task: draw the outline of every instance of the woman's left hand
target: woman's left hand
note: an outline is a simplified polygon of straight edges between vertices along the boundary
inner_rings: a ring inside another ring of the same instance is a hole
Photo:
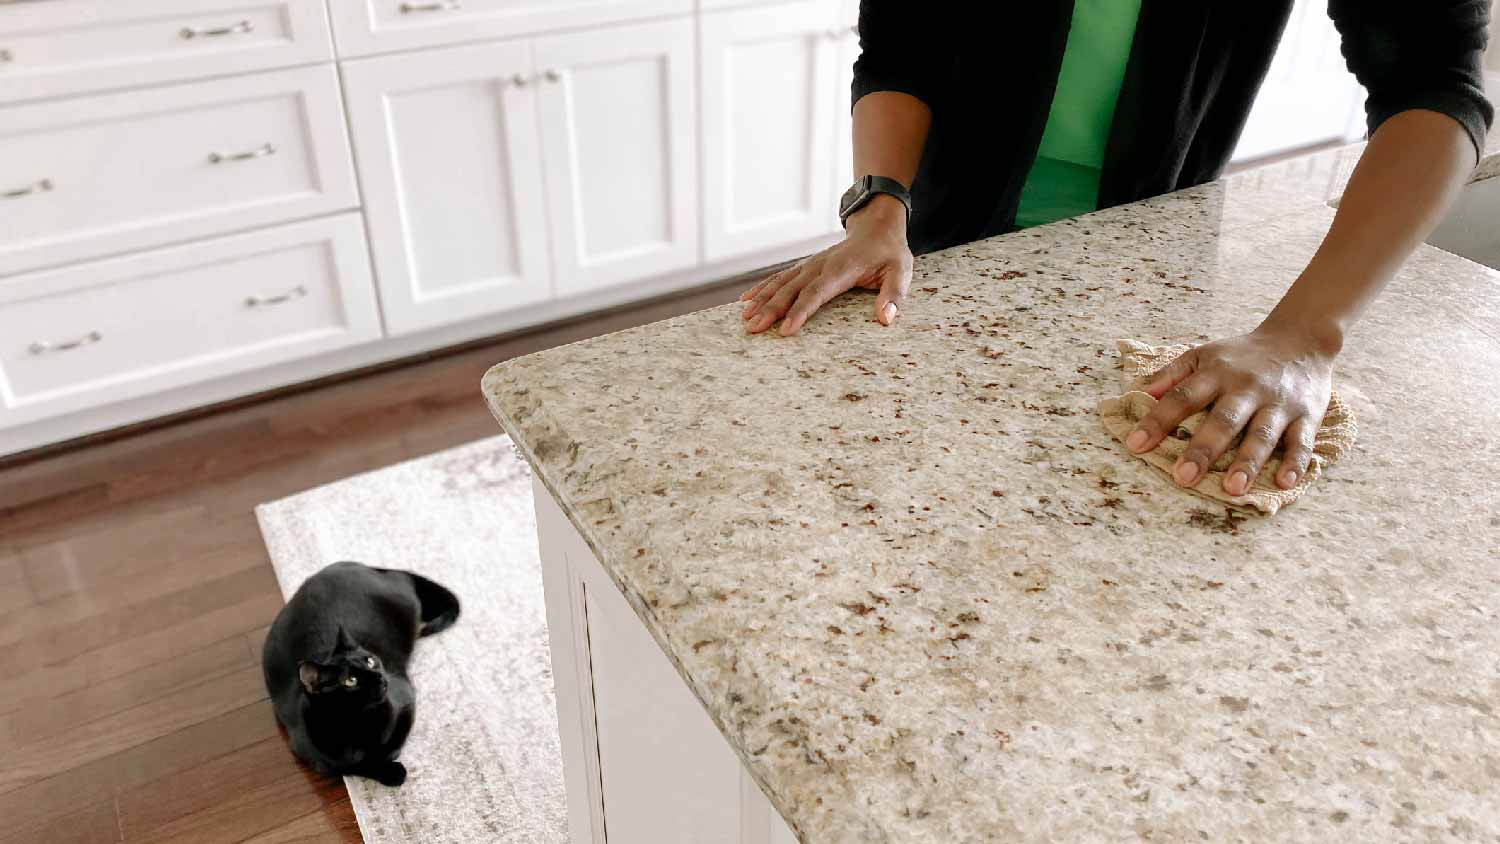
[[[1310,332],[1262,327],[1249,334],[1209,343],[1189,350],[1158,372],[1146,389],[1159,403],[1126,439],[1126,446],[1135,453],[1148,452],[1190,415],[1212,407],[1171,473],[1177,484],[1192,487],[1231,445],[1237,433],[1246,432],[1234,462],[1225,474],[1224,490],[1231,495],[1245,494],[1279,442],[1286,444],[1276,483],[1289,490],[1306,471],[1315,438],[1330,399],[1332,362],[1337,352],[1314,340]]]

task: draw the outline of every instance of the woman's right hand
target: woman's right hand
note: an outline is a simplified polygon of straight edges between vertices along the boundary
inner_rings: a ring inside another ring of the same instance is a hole
[[[879,195],[847,219],[846,239],[762,281],[739,297],[748,303],[742,315],[749,333],[761,333],[781,319],[780,335],[794,335],[821,306],[838,295],[856,286],[878,290],[874,305],[875,319],[885,326],[894,323],[912,276],[913,257],[906,242],[907,211],[898,199],[885,195]]]

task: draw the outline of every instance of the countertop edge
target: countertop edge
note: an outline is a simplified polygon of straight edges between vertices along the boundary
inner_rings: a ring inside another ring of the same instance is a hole
[[[530,467],[533,474],[556,500],[560,509],[594,555],[600,566],[627,602],[658,647],[688,688],[743,767],[767,799],[802,841],[807,840],[792,819],[795,813],[790,811],[775,789],[771,788],[759,766],[748,757],[738,741],[734,740],[715,710],[706,700],[703,692],[688,674],[653,614],[642,608],[638,593],[621,580],[614,566],[608,563],[599,543],[589,528],[579,522],[575,504],[563,493],[529,446],[523,429],[506,411],[497,398],[493,387],[506,378],[515,363],[532,355],[527,355],[493,365],[481,378],[481,389],[492,415]],[[852,786],[840,774],[840,791],[849,794]],[[870,827],[879,827],[871,818],[860,818],[863,824]],[[733,643],[725,642],[732,651]]]

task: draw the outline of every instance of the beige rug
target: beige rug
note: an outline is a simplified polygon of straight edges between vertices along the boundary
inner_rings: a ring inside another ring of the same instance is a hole
[[[331,484],[256,508],[259,522],[284,596],[327,563],[350,559],[378,566],[414,570],[451,588],[462,601],[462,615],[454,628],[419,642],[411,673],[418,700],[415,724],[401,757],[410,774],[404,786],[391,789],[365,779],[345,779],[361,831],[367,844],[563,844],[567,838],[566,809],[530,482],[527,468],[506,437],[497,437]]]

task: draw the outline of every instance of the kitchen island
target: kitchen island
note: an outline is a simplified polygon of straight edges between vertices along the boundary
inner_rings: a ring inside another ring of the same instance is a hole
[[[1341,163],[1327,154],[1271,177],[1254,174],[922,257],[899,322],[887,329],[870,321],[871,296],[850,293],[824,308],[796,338],[743,335],[738,307],[726,306],[509,361],[488,372],[483,387],[494,413],[533,467],[574,842],[674,844],[808,842],[1496,840],[1500,825],[1500,273],[1424,246],[1347,340],[1335,384],[1360,418],[1360,444],[1299,502],[1272,519],[1245,515],[1177,489],[1111,439],[1093,409],[1119,390],[1114,339],[1188,343],[1250,330],[1297,275],[1333,218],[1326,191]]]

